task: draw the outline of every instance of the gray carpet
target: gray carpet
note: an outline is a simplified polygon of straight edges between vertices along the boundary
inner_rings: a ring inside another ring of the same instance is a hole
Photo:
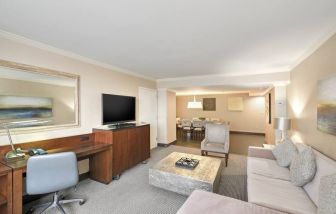
[[[166,148],[159,147],[151,151],[151,157],[147,164],[139,164],[131,169],[122,174],[120,180],[114,181],[107,185],[101,184],[97,182],[87,179],[78,184],[77,192],[70,191],[69,197],[83,197],[87,199],[86,203],[80,207],[78,204],[64,205],[65,211],[69,213],[92,214],[92,213],[101,214],[169,214],[176,213],[185,201],[187,197],[148,185],[148,168],[169,154],[174,151],[197,154],[201,154],[199,149],[176,146],[170,146]],[[247,197],[246,190],[246,157],[241,155],[230,154],[228,167],[224,168],[222,172],[219,194],[224,195],[246,201]],[[26,209],[33,204],[43,202],[50,200],[50,196],[48,196],[25,206]],[[47,213],[57,213],[56,209]]]

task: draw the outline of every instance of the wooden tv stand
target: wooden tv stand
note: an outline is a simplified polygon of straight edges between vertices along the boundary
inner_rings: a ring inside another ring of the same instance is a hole
[[[112,144],[113,152],[112,170],[112,174],[114,178],[119,178],[122,172],[146,160],[150,157],[150,128],[149,124],[133,124],[135,125],[123,126],[103,126],[98,128],[92,129],[95,137],[95,141],[105,143]]]

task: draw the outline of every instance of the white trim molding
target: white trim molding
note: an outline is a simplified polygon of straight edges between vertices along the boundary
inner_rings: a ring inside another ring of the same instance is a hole
[[[44,43],[32,40],[28,38],[11,33],[0,29],[0,37],[3,38],[23,44],[41,49],[50,52],[57,54],[77,60],[94,65],[107,69],[109,69],[117,72],[126,74],[140,78],[149,80],[156,81],[154,78],[142,75],[132,71],[105,63],[92,59],[80,55],[75,53],[58,48],[48,45]]]
[[[169,88],[171,89],[183,87],[211,86],[227,85],[236,86],[243,86],[247,85],[251,86],[256,85],[256,86],[263,85],[286,84],[290,81],[290,72],[286,71],[285,72],[271,73],[240,76],[230,76],[216,75],[200,76],[184,78],[162,79],[157,81],[157,88]]]

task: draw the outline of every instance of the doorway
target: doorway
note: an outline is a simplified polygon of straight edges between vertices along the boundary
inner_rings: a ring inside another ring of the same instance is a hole
[[[150,124],[150,147],[151,149],[157,147],[157,92],[155,89],[151,89],[142,87],[139,87],[139,121],[142,122]]]

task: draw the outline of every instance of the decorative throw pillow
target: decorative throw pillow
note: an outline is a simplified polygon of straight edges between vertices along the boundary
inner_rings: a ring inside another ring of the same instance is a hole
[[[315,155],[312,149],[312,148],[307,146],[307,147],[295,156],[290,166],[290,178],[292,183],[297,186],[302,186],[308,183],[314,178],[316,171],[316,166]]]
[[[277,144],[273,150],[272,151],[273,154],[276,159],[278,165],[283,167],[287,167],[290,166],[292,160],[297,153],[297,149],[293,142],[289,139],[286,139],[284,142]]]
[[[320,180],[319,195],[318,214],[327,214],[336,213],[336,174],[332,174],[334,175],[330,175],[322,177],[321,182]]]

